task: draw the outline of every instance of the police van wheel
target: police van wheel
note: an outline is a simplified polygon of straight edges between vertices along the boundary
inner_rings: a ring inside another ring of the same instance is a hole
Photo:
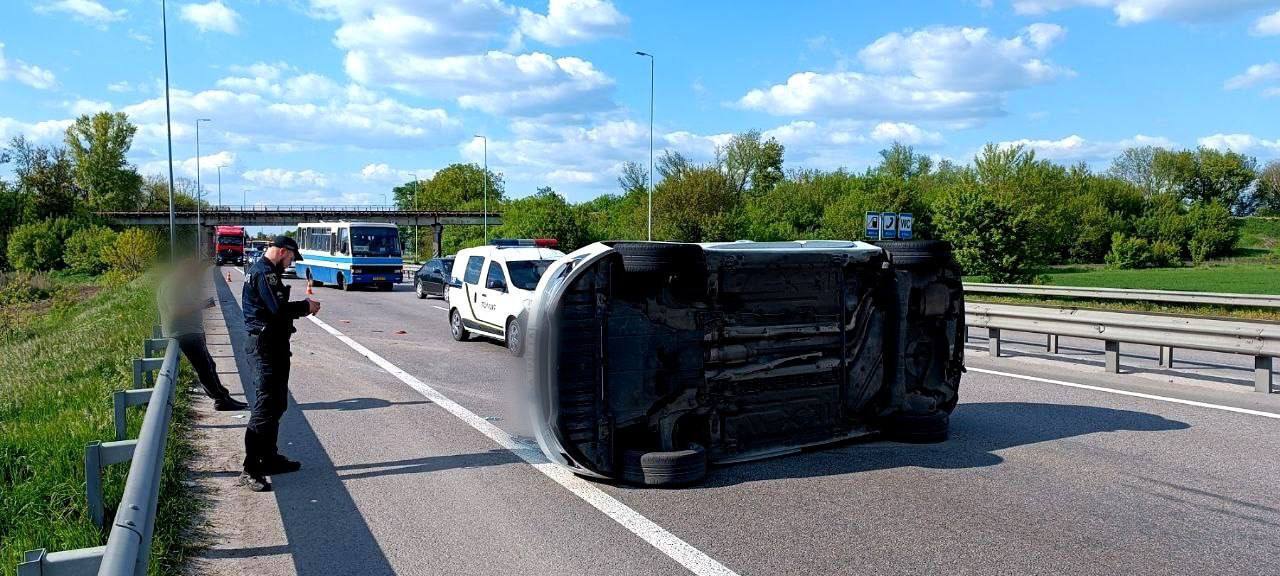
[[[450,329],[453,339],[457,341],[467,341],[470,335],[463,324],[459,311],[455,309],[450,312]]]
[[[525,343],[524,342],[524,334],[518,319],[512,318],[507,320],[506,329],[506,344],[508,349],[513,356],[519,357],[523,356]]]

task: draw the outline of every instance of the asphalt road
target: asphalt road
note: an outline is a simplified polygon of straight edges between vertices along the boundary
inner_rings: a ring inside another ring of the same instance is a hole
[[[753,463],[714,468],[703,485],[673,491],[590,484],[729,570],[747,574],[1280,574],[1280,418],[1067,386],[1052,380],[1280,414],[1280,399],[1251,392],[1250,359],[1183,353],[1175,371],[1154,370],[1153,350],[1134,348],[1123,362],[1133,374],[1101,374],[1101,344],[1063,341],[1063,358],[1048,358],[1036,351],[1037,336],[1023,335],[1026,345],[1006,345],[1011,358],[987,359],[981,338],[974,339],[949,442],[933,445],[861,442]],[[292,401],[281,431],[282,448],[307,466],[301,472],[274,478],[276,500],[297,574],[688,574],[689,569],[584,500],[316,324],[303,319],[293,340]],[[316,289],[323,322],[518,440],[529,435],[518,410],[523,365],[496,342],[453,342],[441,300],[417,300],[407,284],[390,293]],[[236,271],[229,291],[239,298],[241,275]],[[992,374],[989,370],[1030,376],[1040,380]],[[295,281],[295,299],[305,288]]]

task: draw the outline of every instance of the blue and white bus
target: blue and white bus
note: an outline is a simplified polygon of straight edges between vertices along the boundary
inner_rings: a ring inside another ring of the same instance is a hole
[[[294,264],[297,276],[310,280],[316,285],[328,283],[346,291],[352,286],[367,285],[389,290],[401,279],[403,263],[397,225],[388,223],[358,222],[334,222],[304,223],[298,225],[296,237],[303,260]]]

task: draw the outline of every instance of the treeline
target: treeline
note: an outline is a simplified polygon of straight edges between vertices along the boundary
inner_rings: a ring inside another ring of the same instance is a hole
[[[169,183],[158,177],[143,178],[127,160],[136,128],[123,113],[102,112],[79,117],[65,132],[63,146],[40,146],[21,136],[14,137],[0,153],[0,163],[11,168],[15,178],[12,182],[0,179],[0,270],[15,269],[21,272],[63,270],[92,274],[113,270],[128,276],[146,269],[164,249],[155,233],[142,229],[114,230],[93,215],[99,211],[151,209],[168,209]],[[182,188],[174,201],[181,207],[194,207],[195,200]]]
[[[677,153],[667,151],[658,163],[653,199],[653,239],[678,241],[777,240],[862,237],[864,212],[880,210],[915,213],[917,237],[950,240],[967,274],[982,275],[1001,282],[1026,281],[1039,266],[1069,263],[1103,263],[1122,268],[1179,265],[1187,260],[1196,263],[1229,254],[1239,237],[1234,216],[1280,213],[1280,161],[1259,169],[1255,158],[1211,149],[1169,150],[1148,147],[1125,150],[1104,173],[1093,172],[1084,164],[1064,165],[1040,158],[1029,148],[988,145],[967,165],[935,160],[897,143],[880,153],[880,163],[863,171],[785,169],[783,145],[754,131],[735,136],[707,163],[696,163]],[[507,201],[500,177],[490,173],[490,210],[502,211],[503,224],[489,235],[508,237],[556,237],[570,250],[597,240],[646,238],[648,171],[636,164],[626,164],[618,179],[621,191],[574,205],[548,187],[524,198]],[[399,205],[444,210],[479,210],[484,174],[474,165],[454,164],[427,180],[395,188]],[[455,227],[446,230],[445,252],[481,242],[478,228]]]

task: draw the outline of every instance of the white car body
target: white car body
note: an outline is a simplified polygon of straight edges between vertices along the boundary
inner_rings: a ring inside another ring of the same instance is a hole
[[[490,245],[460,250],[457,254],[446,293],[450,308],[449,320],[456,339],[463,339],[472,334],[506,342],[511,326],[515,321],[517,338],[521,332],[533,294],[542,273],[565,254],[553,248],[538,246],[494,246]],[[520,354],[524,342],[517,342],[515,348],[508,341],[513,353]],[[461,338],[458,333],[460,327],[463,331]]]

